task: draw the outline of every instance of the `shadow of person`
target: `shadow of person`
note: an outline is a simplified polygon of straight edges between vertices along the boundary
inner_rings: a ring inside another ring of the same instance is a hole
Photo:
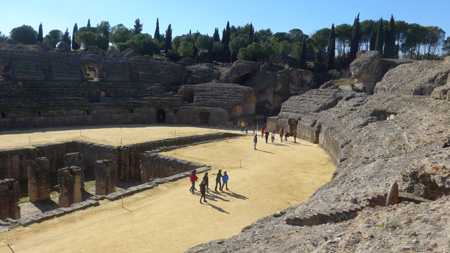
[[[275,154],[272,152],[266,151],[257,149],[257,151],[264,152],[264,153]]]
[[[245,200],[249,199],[247,197],[236,193],[231,191],[226,191],[228,192],[223,192],[227,195],[231,197],[233,197],[239,199]]]
[[[215,201],[220,200],[226,202],[230,202],[230,200],[225,199],[221,197],[223,195],[210,194],[208,196],[207,194],[207,198],[209,196],[212,201]]]
[[[219,207],[212,204],[208,202],[208,205],[220,212],[228,214],[230,214],[230,213]]]

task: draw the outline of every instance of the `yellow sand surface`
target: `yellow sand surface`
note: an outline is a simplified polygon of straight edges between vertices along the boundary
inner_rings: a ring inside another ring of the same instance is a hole
[[[217,239],[230,237],[239,233],[242,228],[258,219],[304,202],[319,187],[330,180],[335,167],[325,152],[316,145],[303,141],[294,144],[292,139],[282,143],[276,138],[275,144],[265,144],[262,138],[258,137],[257,151],[253,149],[253,139],[251,135],[174,150],[163,154],[208,165],[213,168],[209,173],[209,185],[212,191],[207,194],[207,203],[200,204],[198,191],[194,194],[189,193],[190,183],[188,178],[161,185],[118,201],[102,201],[100,205],[27,227],[19,227],[7,232],[0,234],[0,252],[10,252],[7,243],[17,252],[182,252],[196,245]],[[227,190],[214,192],[215,178],[218,168],[228,172],[230,178]],[[153,135],[164,137],[159,128],[148,129],[144,127],[145,131],[140,134],[131,132],[145,141]],[[128,133],[127,129],[121,128],[115,132],[109,128],[111,139]],[[198,128],[198,132],[214,130]],[[175,129],[161,129],[169,133]],[[96,135],[95,139],[106,139]],[[90,136],[84,129],[83,135]],[[177,137],[182,131],[177,130]],[[117,141],[108,140],[113,144]],[[204,174],[199,174],[200,180]]]

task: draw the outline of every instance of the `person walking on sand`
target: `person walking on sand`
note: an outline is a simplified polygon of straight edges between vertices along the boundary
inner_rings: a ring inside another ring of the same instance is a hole
[[[227,183],[229,179],[229,176],[228,176],[226,171],[225,171],[223,176],[222,177],[223,184],[221,190],[222,192],[224,187],[226,188],[227,191],[228,189],[228,185]]]
[[[269,132],[271,131],[267,131],[266,133],[265,131],[265,142],[268,143]]]
[[[247,136],[248,132],[248,123],[246,123],[245,126],[245,133]]]
[[[275,131],[272,131],[271,136],[271,141],[273,145],[275,138]]]
[[[198,177],[196,175],[196,170],[195,171],[194,169],[190,175],[190,180],[192,184],[191,188],[190,189],[191,193],[194,194],[195,189],[196,191],[195,187],[195,183],[198,179]]]
[[[204,180],[203,180],[200,185],[200,192],[201,194],[200,203],[202,203],[202,197],[204,201],[206,204],[207,202],[205,196],[206,198],[206,184]]]
[[[253,141],[254,143],[254,150],[256,150],[257,140],[258,139],[256,134],[255,133]]]
[[[223,189],[222,188],[221,179],[222,181],[222,174],[220,169],[217,174],[216,179],[215,191],[217,192],[217,187],[219,184],[219,190]]]
[[[203,181],[205,182],[207,192],[209,193],[209,183],[208,172],[206,172],[202,180]]]
[[[241,131],[243,134],[245,126],[245,122],[241,122]]]
[[[283,135],[284,129],[282,128],[280,132],[280,141],[283,142]]]
[[[286,129],[285,134],[285,141],[287,141],[289,136],[290,136],[288,131]]]
[[[297,130],[295,130],[294,133],[294,143],[296,143],[297,134]]]
[[[263,126],[261,129],[261,138],[263,138],[265,132],[265,128]]]

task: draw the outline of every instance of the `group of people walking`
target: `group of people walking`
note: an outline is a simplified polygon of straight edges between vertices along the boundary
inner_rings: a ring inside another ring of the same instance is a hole
[[[223,190],[224,186],[228,191],[228,183],[229,177],[226,171],[225,171],[222,176],[222,170],[219,170],[217,174],[216,179],[215,191],[217,192],[217,188],[219,185],[219,190],[223,192]],[[208,172],[206,172],[200,184],[200,192],[201,194],[200,203],[202,203],[202,200],[207,203],[206,198],[206,192],[210,193],[209,192],[209,183]],[[195,187],[195,182],[199,179],[196,174],[196,170],[193,170],[191,174],[190,175],[191,187],[189,191],[190,191],[193,195],[196,190]]]
[[[271,140],[272,144],[274,143],[275,139],[276,132],[274,131],[266,130],[263,126],[261,129],[261,138],[265,138],[265,142],[268,143],[268,139],[269,135],[271,136]],[[286,130],[282,128],[279,134],[280,138],[280,141],[283,142],[283,137],[286,142],[290,136],[289,132]],[[253,143],[254,141],[254,148],[256,151],[256,147],[258,140],[257,134],[254,134]],[[294,130],[294,136],[293,134],[294,139],[294,143],[296,143],[297,134],[297,130]]]

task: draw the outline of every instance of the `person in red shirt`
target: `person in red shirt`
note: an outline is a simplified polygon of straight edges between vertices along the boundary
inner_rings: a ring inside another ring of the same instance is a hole
[[[263,126],[261,129],[261,138],[263,138],[265,130],[265,129]]]
[[[198,177],[196,175],[196,170],[193,170],[191,174],[190,175],[190,180],[192,184],[191,189],[190,187],[190,191],[193,195],[195,190],[196,190],[195,187],[195,183],[198,179]]]

